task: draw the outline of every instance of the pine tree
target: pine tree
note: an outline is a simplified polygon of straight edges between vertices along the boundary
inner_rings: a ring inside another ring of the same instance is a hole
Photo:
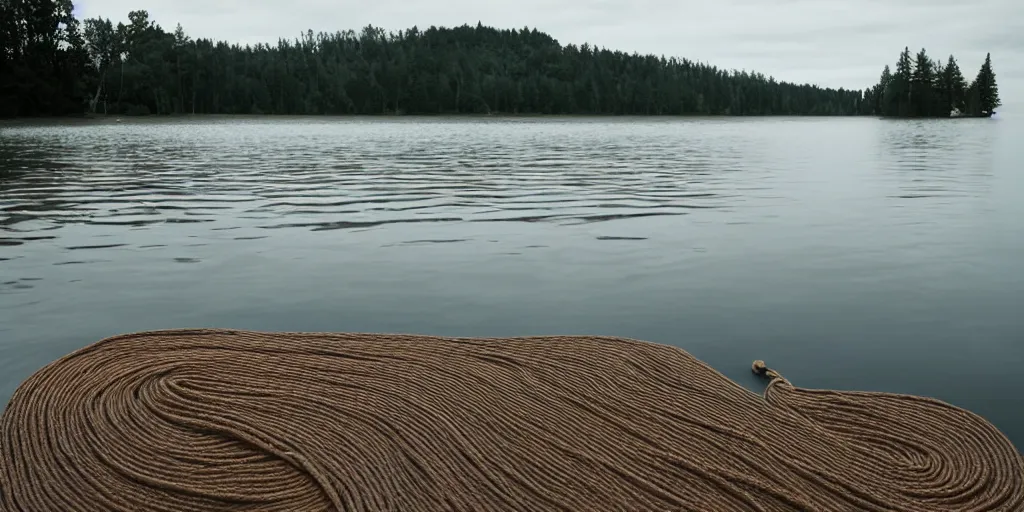
[[[911,82],[912,98],[911,111],[910,115],[920,117],[935,116],[933,81],[934,75],[933,65],[924,48],[916,55]]]
[[[883,115],[903,117],[909,116],[912,96],[911,86],[912,74],[912,63],[909,48],[905,47],[897,62],[896,70],[886,88],[883,101],[884,105]]]
[[[962,113],[966,112],[966,103],[967,83],[960,70],[954,57],[951,55],[948,60],[943,71],[942,77],[943,99],[943,107],[949,111],[956,110]]]
[[[982,110],[979,90],[976,80],[968,86],[966,93],[966,113],[973,116],[980,116]]]
[[[890,68],[887,64],[883,70],[878,84],[872,90],[874,103],[873,108],[873,113],[879,115],[886,115],[885,98],[885,94],[893,78]]]
[[[984,62],[974,82],[977,89],[978,101],[978,105],[981,115],[992,115],[997,107],[1001,106],[995,75],[992,69],[990,54],[987,54]]]

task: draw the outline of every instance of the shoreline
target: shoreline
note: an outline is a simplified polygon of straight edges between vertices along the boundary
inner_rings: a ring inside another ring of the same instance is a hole
[[[46,124],[55,123],[106,124],[160,121],[271,119],[287,120],[295,119],[374,120],[434,120],[438,119],[505,120],[636,120],[721,120],[744,119],[873,119],[885,121],[902,120],[946,120],[989,119],[996,116],[905,117],[889,117],[873,115],[803,115],[781,114],[750,115],[710,114],[555,114],[533,113],[499,113],[491,114],[469,113],[440,113],[436,114],[160,114],[138,115],[96,114],[0,118],[0,126]]]

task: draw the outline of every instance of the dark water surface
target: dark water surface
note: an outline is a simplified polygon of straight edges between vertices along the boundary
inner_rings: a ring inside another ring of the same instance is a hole
[[[749,362],[762,358],[799,386],[878,390],[934,396],[981,413],[1024,447],[1024,123],[1013,120],[889,121],[870,119],[399,119],[228,119],[0,126],[0,404],[30,373],[61,355],[109,335],[144,329],[200,327],[317,331],[396,331],[448,335],[602,334],[633,337],[679,346],[755,390]]]

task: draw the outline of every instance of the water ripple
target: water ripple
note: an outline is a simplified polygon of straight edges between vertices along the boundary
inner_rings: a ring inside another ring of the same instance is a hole
[[[697,121],[575,120],[419,120],[407,121],[227,119],[201,121],[147,120],[89,126],[38,125],[0,128],[0,247],[15,248],[61,237],[60,229],[81,225],[96,237],[139,230],[199,234],[226,243],[267,239],[260,230],[321,232],[382,229],[397,225],[496,223],[490,229],[506,229],[511,224],[532,224],[571,229],[592,224],[656,222],[661,224],[693,222],[689,218],[722,218],[722,225],[741,226],[772,218],[770,214],[736,215],[800,200],[795,193],[824,173],[821,155],[812,158],[799,148],[843,139],[836,134],[822,135],[825,126],[857,133],[877,133],[884,143],[847,138],[848,148],[831,148],[836,161],[856,164],[865,147],[883,148],[877,159],[887,174],[880,181],[891,185],[877,195],[891,201],[930,201],[977,195],[987,182],[963,170],[966,164],[978,165],[985,141],[964,136],[966,125],[881,123],[871,120],[819,124],[815,121]],[[154,244],[151,236],[101,241],[76,239],[56,245],[67,251],[180,247],[182,243]],[[455,237],[429,235],[406,244],[464,241]],[[597,236],[597,240],[641,240],[648,237]],[[235,237],[216,237],[227,230],[241,230]],[[55,264],[81,263],[68,256]]]

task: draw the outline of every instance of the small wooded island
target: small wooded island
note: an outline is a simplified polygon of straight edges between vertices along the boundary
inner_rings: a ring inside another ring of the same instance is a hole
[[[885,66],[879,83],[865,92],[865,100],[871,103],[871,113],[891,117],[990,117],[1000,105],[995,75],[992,69],[990,53],[988,54],[975,79],[968,85],[954,57],[950,56],[945,64],[931,60],[923,48],[912,60],[909,48],[905,48],[898,60],[895,73]]]
[[[127,24],[95,17],[78,23],[70,0],[27,0],[0,3],[0,117],[85,114],[497,114],[688,115],[869,115],[895,117],[990,116],[1000,104],[990,57],[986,59],[975,80],[968,85],[952,56],[945,64],[933,61],[922,49],[914,59],[905,48],[893,72],[886,66],[879,84],[864,91],[782,82],[759,73],[723,69],[685,59],[632,54],[585,45],[563,44],[535,29],[501,30],[480,25],[449,28],[409,29],[393,34],[372,26],[356,32],[308,33],[295,40],[280,39],[276,44],[241,45],[188,37],[179,24],[173,32],[165,31],[142,10],[129,12]]]

